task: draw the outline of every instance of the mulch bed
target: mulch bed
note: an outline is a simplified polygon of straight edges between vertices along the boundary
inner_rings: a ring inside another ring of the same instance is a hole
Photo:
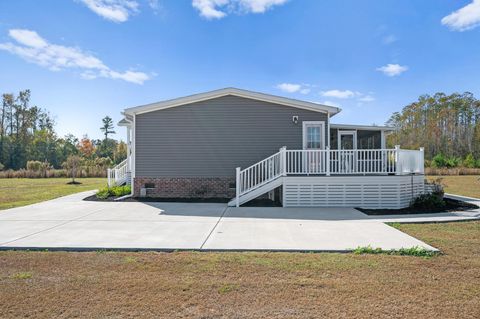
[[[473,204],[453,199],[448,198],[444,198],[445,206],[440,208],[427,208],[409,207],[401,209],[373,209],[355,208],[358,210],[368,215],[391,215],[414,214],[439,213],[441,213],[456,211],[466,211],[479,208],[478,206]]]
[[[231,200],[223,198],[164,198],[142,197],[144,198],[136,197],[130,197],[120,201],[133,202],[174,202],[197,203],[227,203]],[[255,199],[246,203],[241,206],[243,207],[281,207],[281,203],[268,199],[264,199]],[[82,200],[89,201],[111,202],[120,197],[111,196],[105,199],[100,199],[95,196],[97,195],[90,195]]]

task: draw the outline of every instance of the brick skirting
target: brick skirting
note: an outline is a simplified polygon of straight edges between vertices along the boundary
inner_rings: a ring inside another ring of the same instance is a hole
[[[140,196],[140,189],[145,187],[147,183],[154,187],[147,190],[147,196],[151,197],[174,198],[223,198],[230,199],[235,197],[235,187],[234,189],[235,178],[225,177],[208,178],[198,177],[181,177],[183,178],[171,177],[151,178],[145,177],[135,177],[134,182],[134,196]]]

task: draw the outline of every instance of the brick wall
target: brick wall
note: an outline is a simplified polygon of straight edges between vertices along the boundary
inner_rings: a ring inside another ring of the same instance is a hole
[[[235,179],[228,177],[217,177],[213,178],[195,177],[179,177],[181,178],[171,177],[152,178],[144,177],[136,177],[134,180],[134,196],[140,196],[140,189],[144,187],[146,183],[151,183],[155,187],[147,190],[147,196],[151,197],[172,198],[223,198],[230,199],[235,197],[235,188],[230,188],[230,186],[234,187]]]

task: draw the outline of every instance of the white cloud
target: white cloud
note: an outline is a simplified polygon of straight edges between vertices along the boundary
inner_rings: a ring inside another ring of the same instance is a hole
[[[448,15],[441,19],[441,23],[447,26],[451,29],[457,31],[464,31],[472,29],[476,27],[480,26],[480,0],[473,0],[471,3]]]
[[[269,8],[274,6],[277,5],[282,5],[288,1],[289,0],[239,0],[240,4],[247,12],[258,13],[263,13],[269,9]]]
[[[408,67],[406,66],[402,66],[398,64],[387,64],[387,65],[377,68],[376,70],[381,72],[388,76],[392,77],[395,76],[399,75],[404,72],[408,70]]]
[[[108,20],[119,23],[124,22],[128,20],[130,15],[138,12],[138,2],[134,0],[79,0],[84,3],[87,7],[98,15]]]
[[[297,92],[305,95],[310,93],[311,91],[310,87],[313,85],[307,84],[302,84],[286,83],[282,83],[275,86],[278,89],[288,93],[297,93]]]
[[[391,44],[397,41],[397,39],[395,35],[391,34],[390,35],[384,36],[382,40],[383,43],[387,45],[390,44]]]
[[[343,99],[351,98],[359,94],[359,92],[355,92],[348,90],[339,90],[336,89],[332,90],[324,91],[320,92],[321,95],[327,97],[332,97],[336,98]]]
[[[307,88],[302,88],[299,92],[302,94],[309,94],[311,91],[311,89]]]
[[[359,101],[364,102],[370,102],[375,101],[375,98],[371,95],[365,95],[361,97],[357,100]]]
[[[275,87],[285,92],[290,93],[294,93],[300,91],[302,87],[301,84],[283,83],[279,84]]]
[[[289,0],[192,0],[192,6],[199,11],[201,16],[207,19],[219,19],[224,17],[231,12],[244,13],[263,13],[274,6],[278,5],[282,5]]]
[[[77,69],[82,71],[81,76],[86,79],[91,79],[101,77],[115,79],[119,79],[138,84],[142,84],[151,78],[150,76],[145,73],[132,71],[120,72],[111,69],[107,66],[98,58],[75,47],[70,47],[59,45],[49,43],[34,31],[22,29],[13,29],[9,31],[9,36],[18,43],[5,42],[7,43],[0,43],[0,49],[9,52],[18,56],[29,62],[31,62],[47,68],[53,71],[58,71],[70,68]]]

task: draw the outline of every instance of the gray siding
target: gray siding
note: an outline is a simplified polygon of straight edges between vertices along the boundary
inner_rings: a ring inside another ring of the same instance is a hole
[[[280,147],[285,146],[290,149],[302,149],[302,121],[325,121],[326,128],[327,114],[233,96],[226,96],[210,100],[137,115],[136,120],[136,177],[215,177],[234,176],[236,166],[247,167],[277,152]],[[296,125],[291,121],[294,115],[299,116],[299,121]]]

